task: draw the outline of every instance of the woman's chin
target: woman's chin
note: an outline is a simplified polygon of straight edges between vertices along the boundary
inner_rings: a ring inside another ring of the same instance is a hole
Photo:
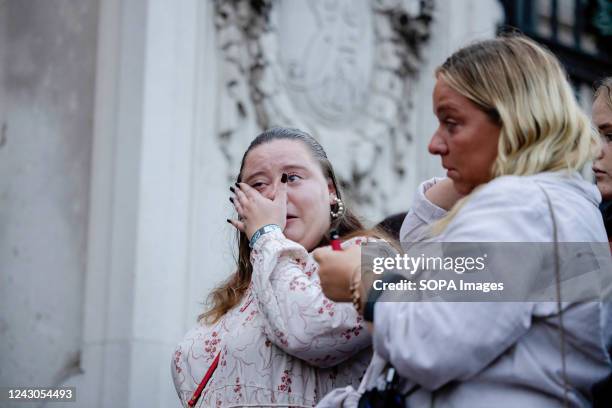
[[[468,182],[464,181],[452,180],[453,182],[453,186],[458,193],[462,195],[466,195],[470,194],[473,190],[481,184],[483,184],[481,181],[480,183],[474,182]]]
[[[300,236],[298,229],[294,224],[294,222],[288,222],[286,225],[284,230],[283,231],[283,235],[284,233],[285,237],[293,241],[298,242],[298,240]]]
[[[454,179],[450,179],[452,180],[454,189],[460,194],[465,195],[470,193],[472,188],[470,188],[470,186],[465,183],[463,183]]]
[[[609,179],[611,180],[599,181],[599,179],[597,183],[597,187],[600,191],[602,196],[602,201],[611,201],[612,199],[612,178]]]
[[[286,238],[297,243],[301,245],[309,251],[315,247],[317,243],[311,243],[312,239],[310,237],[306,236],[303,229],[296,225],[287,225],[283,232]]]

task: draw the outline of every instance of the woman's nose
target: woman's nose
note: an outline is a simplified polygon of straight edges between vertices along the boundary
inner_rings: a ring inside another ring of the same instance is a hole
[[[596,161],[602,160],[606,154],[606,153],[609,154],[610,152],[609,146],[603,138],[600,138],[600,142],[598,147],[597,148],[597,152],[595,160]],[[607,152],[605,151],[608,150]]]
[[[281,183],[280,178],[282,176],[280,176],[272,182],[263,192],[263,195],[267,198],[271,200],[275,199],[276,193]]]
[[[444,139],[436,132],[432,137],[428,146],[428,151],[433,155],[443,155],[448,153],[448,147]]]
[[[276,184],[272,184],[268,186],[262,191],[262,195],[267,198],[271,200],[273,200],[275,195],[276,188]]]

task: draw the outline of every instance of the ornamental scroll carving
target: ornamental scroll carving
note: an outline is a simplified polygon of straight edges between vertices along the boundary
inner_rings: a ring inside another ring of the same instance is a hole
[[[372,207],[383,214],[394,183],[377,183],[382,177],[390,177],[400,180],[405,176],[409,163],[407,159],[412,143],[412,136],[409,130],[411,106],[409,97],[420,65],[421,51],[429,36],[433,10],[433,0],[215,0],[215,24],[220,57],[219,68],[218,141],[231,173],[237,171],[244,147],[260,130],[276,125],[297,127],[308,131],[323,144],[334,164],[341,183],[353,202],[362,207]],[[230,182],[236,174],[227,174]]]

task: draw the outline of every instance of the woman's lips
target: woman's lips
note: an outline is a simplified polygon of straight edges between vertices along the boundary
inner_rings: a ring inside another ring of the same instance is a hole
[[[451,168],[448,168],[446,174],[447,177],[452,179],[454,177],[455,177],[455,179],[458,174],[456,170]]]

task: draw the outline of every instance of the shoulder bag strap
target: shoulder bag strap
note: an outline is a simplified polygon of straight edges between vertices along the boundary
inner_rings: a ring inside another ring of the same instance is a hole
[[[569,405],[568,399],[569,383],[566,370],[565,341],[565,333],[563,319],[562,296],[561,289],[560,266],[558,234],[557,225],[551,200],[545,189],[539,184],[537,184],[544,194],[546,198],[552,221],[554,246],[554,256],[557,302],[559,326],[560,330],[560,347],[562,371],[562,375],[564,394],[564,407],[568,407]]]
[[[192,397],[188,403],[189,407],[194,407],[200,397],[203,390],[207,384],[218,365],[220,357],[220,351],[215,358],[212,364],[207,371],[204,377],[195,391]]]

